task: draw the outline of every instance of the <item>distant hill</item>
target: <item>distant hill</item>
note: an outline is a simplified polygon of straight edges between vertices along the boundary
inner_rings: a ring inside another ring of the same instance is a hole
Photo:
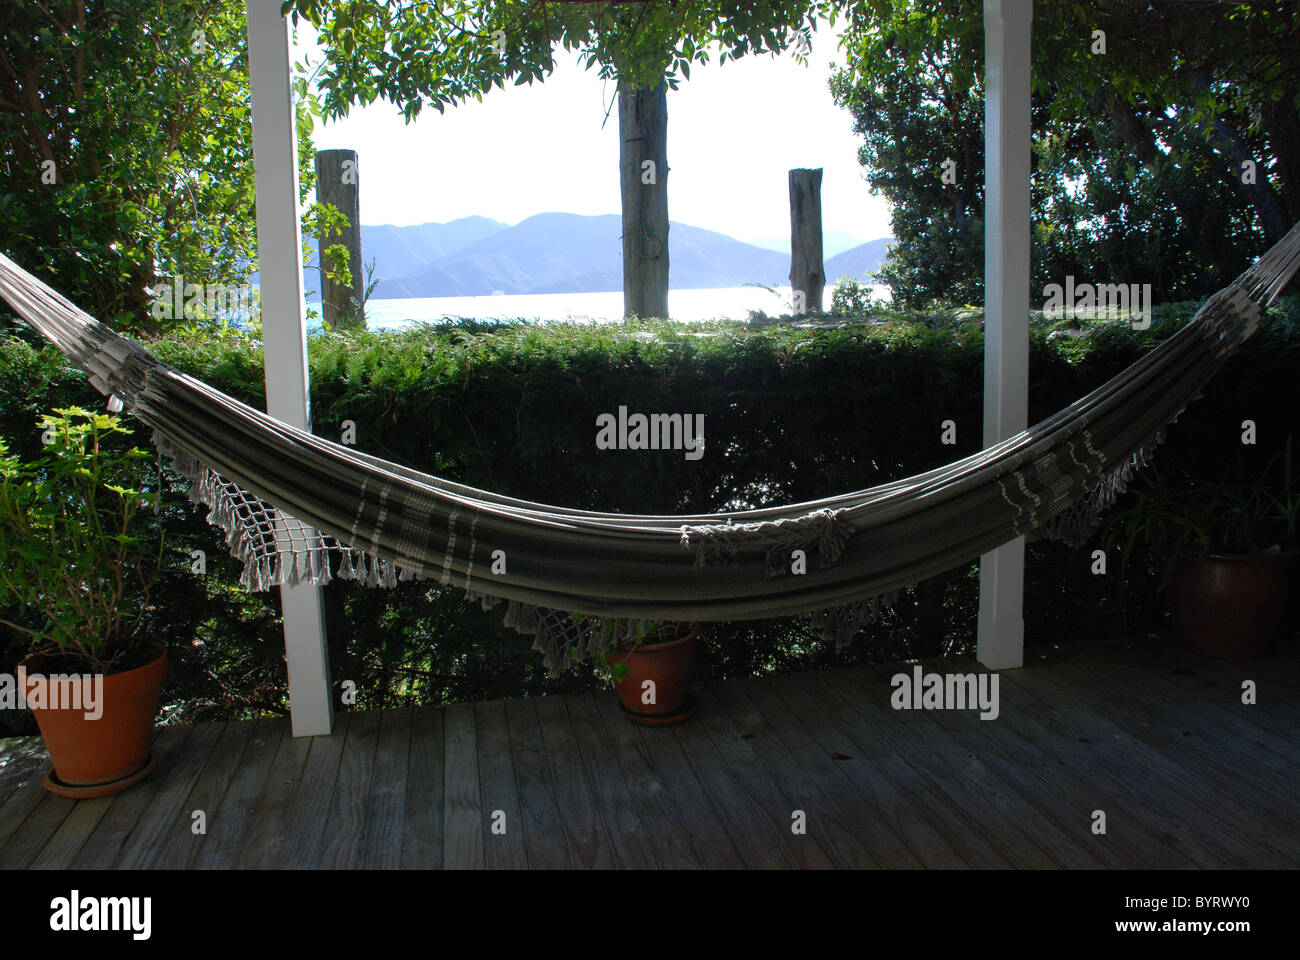
[[[407,226],[385,225],[361,225],[363,266],[375,261],[375,278],[402,277],[416,272],[436,259],[453,254],[474,243],[508,228],[508,224],[479,216],[470,216],[443,223],[429,223]],[[319,277],[313,271],[308,278],[308,287],[314,291],[308,300],[319,302]],[[319,263],[318,251],[310,262]],[[376,292],[375,296],[385,296]]]
[[[499,230],[451,254],[434,258],[424,268],[403,277],[386,271],[373,296],[380,298],[431,297],[490,295],[497,291],[507,294],[531,294],[620,290],[622,282],[621,218],[617,215],[585,216],[562,213],[537,214],[514,226]],[[740,242],[722,234],[674,222],[669,233],[670,270],[674,289],[726,287],[752,282],[771,284],[783,282],[790,266],[787,255]],[[363,258],[369,260],[371,254],[363,246]]]
[[[362,255],[365,262],[375,261],[378,284],[372,296],[382,299],[522,294],[617,291],[622,288],[621,218],[617,215],[586,216],[545,212],[512,226],[480,216],[414,226],[362,225]],[[789,254],[738,241],[718,232],[673,222],[669,233],[671,282],[674,289],[733,287],[752,282],[775,286],[788,284]],[[828,284],[845,275],[865,278],[877,269],[889,242],[888,238],[857,245],[826,261]]]
[[[837,230],[823,230],[823,250],[824,256],[833,257],[861,245],[861,241],[855,236]],[[787,235],[782,237],[763,237],[749,241],[755,245],[767,249],[790,253],[790,239]]]
[[[443,223],[428,223],[412,226],[362,225],[362,243],[363,259],[368,263],[373,257],[377,263],[377,277],[381,266],[385,277],[400,277],[415,273],[435,259],[453,254],[502,230],[508,229],[508,224],[479,216],[470,216]]]
[[[868,279],[880,269],[889,247],[893,242],[893,238],[881,238],[860,245],[826,260],[824,269],[828,285],[832,285],[843,276],[857,279]]]

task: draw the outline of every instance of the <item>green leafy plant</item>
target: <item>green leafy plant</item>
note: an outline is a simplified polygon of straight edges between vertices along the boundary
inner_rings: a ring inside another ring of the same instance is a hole
[[[837,316],[860,317],[867,316],[871,312],[872,292],[869,285],[851,277],[842,277],[833,286],[830,313]]]
[[[150,647],[135,631],[149,607],[150,592],[162,570],[164,549],[161,535],[140,517],[140,510],[157,505],[158,490],[144,491],[151,481],[150,454],[137,448],[123,449],[112,440],[131,433],[117,418],[71,406],[42,418],[39,426],[48,442],[37,455],[26,459],[10,454],[8,445],[0,438],[0,606],[27,612],[36,626],[3,621],[5,625],[28,637],[32,657],[61,657],[60,665],[91,672],[110,673],[138,666]]]
[[[1166,560],[1158,588],[1166,589],[1179,558],[1223,553],[1247,555],[1257,562],[1265,555],[1295,547],[1297,516],[1300,512],[1300,490],[1293,471],[1293,439],[1289,436],[1284,449],[1274,456],[1255,479],[1176,482],[1169,472],[1151,466],[1132,487],[1129,505],[1103,518],[1103,541],[1108,551],[1119,545],[1122,575],[1130,559],[1139,545],[1152,549]]]
[[[4,52],[0,67],[0,138],[5,144],[0,183],[0,228],[6,255],[48,281],[97,318],[120,329],[157,334],[175,322],[152,317],[149,310],[157,284],[174,275],[199,284],[245,284],[257,268],[246,11],[242,0],[50,0],[4,6]],[[320,102],[309,90],[304,65],[294,75],[300,202],[313,196],[314,170],[311,131]]]

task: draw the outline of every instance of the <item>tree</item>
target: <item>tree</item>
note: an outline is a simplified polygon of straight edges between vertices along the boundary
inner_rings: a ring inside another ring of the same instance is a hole
[[[380,97],[400,106],[409,122],[427,105],[439,111],[497,88],[542,80],[554,70],[554,46],[577,51],[585,68],[598,66],[600,77],[617,79],[620,132],[620,178],[623,220],[625,314],[666,317],[668,292],[667,125],[666,90],[676,88],[694,63],[707,63],[715,52],[720,63],[748,54],[777,53],[813,31],[820,17],[833,21],[840,3],[829,0],[761,0],[751,3],[686,0],[670,3],[646,2],[548,3],[541,0],[499,0],[485,3],[466,0],[288,0],[283,8],[307,19],[319,29],[329,62],[321,77],[325,115],[342,116],[353,104],[367,104]]]
[[[137,329],[158,326],[148,307],[161,280],[175,276],[196,284],[242,284],[257,267],[245,13],[242,0],[49,0],[43,3],[5,4],[0,15],[0,139],[5,149],[0,158],[0,230],[8,254],[109,324]],[[304,195],[312,185],[310,100],[301,97],[299,116],[300,174]]]
[[[1196,298],[1224,284],[1300,217],[1300,70],[1300,7],[1216,2],[1195,7],[1156,0],[1149,4],[1100,0],[1036,5],[1032,41],[1034,286],[1067,274],[1150,282],[1158,299]],[[864,1],[854,8],[844,42],[849,64],[831,80],[836,100],[851,110],[865,142],[860,154],[870,182],[892,205],[896,243],[882,273],[901,303],[916,306],[935,300],[978,302],[983,297],[983,22],[979,0]]]

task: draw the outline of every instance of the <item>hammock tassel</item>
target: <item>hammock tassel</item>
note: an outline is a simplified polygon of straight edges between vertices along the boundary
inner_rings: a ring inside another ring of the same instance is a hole
[[[816,555],[816,567],[823,568],[830,566],[840,558],[850,538],[850,531],[840,518],[843,510],[822,509],[799,517],[745,524],[728,523],[696,526],[682,525],[680,543],[684,549],[696,548],[696,567],[701,568],[715,564],[733,564],[741,562],[741,553],[763,548],[765,576],[770,579],[788,573],[790,569],[790,555],[795,550],[813,551]]]

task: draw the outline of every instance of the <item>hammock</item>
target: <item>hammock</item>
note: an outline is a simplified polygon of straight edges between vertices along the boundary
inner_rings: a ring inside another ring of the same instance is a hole
[[[228,548],[245,564],[241,584],[250,589],[343,577],[382,587],[417,578],[461,588],[488,608],[506,600],[505,624],[533,636],[547,668],[557,672],[613,636],[644,621],[730,621],[813,613],[826,639],[844,645],[902,590],[1021,536],[1049,536],[1080,544],[1175,420],[1236,348],[1255,331],[1262,312],[1300,266],[1299,224],[1236,281],[1209,298],[1187,325],[1102,386],[1041,423],[966,458],[892,483],[807,503],[727,513],[663,516],[592,512],[523,501],[427,475],[297,430],[153,358],[0,254],[0,293],[16,312],[88,374],[91,384],[151,428],[153,444],[190,483],[191,499],[210,508],[209,520],[225,531]],[[807,572],[791,573],[794,550],[805,550]],[[504,551],[505,573],[493,573],[494,551]]]

